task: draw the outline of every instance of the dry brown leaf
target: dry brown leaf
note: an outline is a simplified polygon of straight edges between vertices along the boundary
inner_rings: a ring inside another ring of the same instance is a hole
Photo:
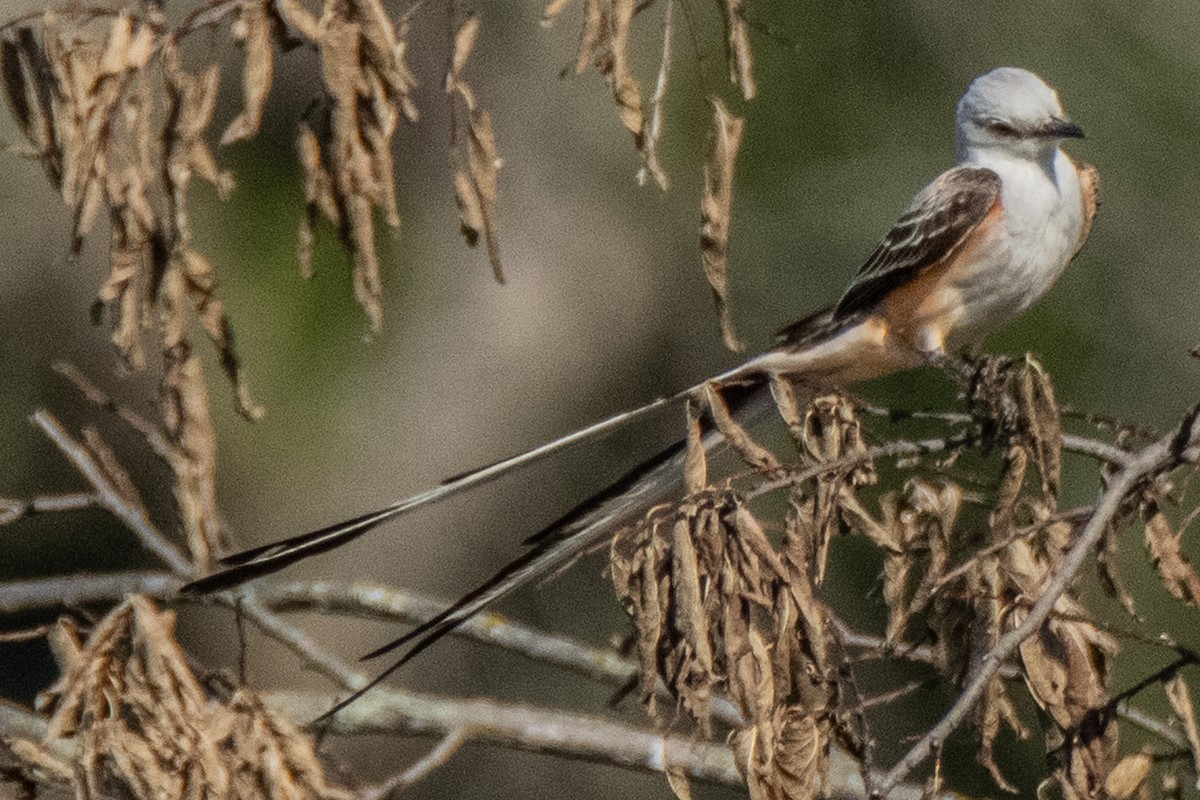
[[[361,29],[363,36],[363,54],[368,66],[368,74],[373,73],[383,83],[389,107],[394,104],[409,122],[417,121],[419,114],[411,95],[417,86],[417,82],[406,61],[408,29],[408,15],[403,15],[397,23],[393,23],[381,0],[355,0],[347,9]],[[373,110],[380,119],[391,115],[391,109],[385,110],[376,103]],[[344,0],[334,0],[332,5],[341,7]]]
[[[1090,623],[1053,619],[1019,646],[1022,669],[1028,687],[1035,700],[1057,725],[1057,730],[1047,734],[1050,747],[1065,749],[1065,762],[1058,774],[1060,783],[1085,799],[1098,793],[1117,761],[1117,726],[1111,718],[1095,715],[1096,710],[1105,707],[1108,701],[1108,660],[1113,650],[1105,648],[1103,638]],[[1019,625],[1024,612],[1014,611],[1010,616],[1012,626]]]
[[[260,800],[267,788],[270,797],[291,800],[352,800],[357,794],[327,784],[323,768],[317,758],[312,739],[287,720],[272,712],[249,690],[239,689],[226,705],[216,709],[207,725],[207,735],[220,750],[229,778],[228,800]]]
[[[744,99],[748,101],[754,98],[757,92],[753,72],[753,62],[748,33],[748,27],[742,11],[744,0],[724,0],[721,4],[726,30],[726,52],[729,65],[731,82],[739,88]]]
[[[549,27],[563,10],[570,4],[571,0],[549,0],[543,12],[541,23],[545,27]]]
[[[1190,604],[1195,604],[1200,598],[1200,578],[1181,546],[1183,531],[1175,532],[1164,514],[1160,511],[1154,510],[1145,521],[1144,540],[1154,565],[1165,587],[1175,598]]]
[[[794,440],[798,443],[803,441],[805,434],[805,419],[807,410],[801,402],[795,386],[786,376],[773,372],[770,376],[770,390],[777,409]]]
[[[78,779],[83,796],[101,796],[111,792],[145,800],[156,800],[161,797],[224,798],[228,782],[218,749],[202,729],[206,715],[205,698],[173,636],[173,613],[157,611],[148,600],[134,595],[95,625],[86,645],[64,664],[64,675],[43,697],[43,705],[54,709],[48,728],[48,739],[71,737],[76,741]]]
[[[1104,532],[1096,554],[1097,569],[1101,585],[1106,594],[1119,600],[1123,607],[1130,616],[1136,617],[1137,613],[1134,599],[1123,579],[1120,568],[1120,531],[1116,525],[1108,525]],[[1060,523],[1070,529],[1070,524]]]
[[[29,27],[18,27],[15,32],[15,41],[6,37],[0,38],[0,54],[3,66],[3,85],[7,102],[31,147],[30,155],[41,163],[55,188],[61,190],[63,157],[55,121],[55,98],[57,91],[54,84],[52,68],[41,45]]]
[[[1120,760],[1110,773],[1105,781],[1104,789],[1106,800],[1128,800],[1133,797],[1145,783],[1151,772],[1154,762],[1152,754],[1143,751],[1125,756]]]
[[[692,800],[692,794],[689,780],[687,774],[681,769],[677,768],[673,768],[667,765],[665,772],[669,786],[675,796],[679,800]]]
[[[771,718],[751,727],[734,732],[731,736],[737,766],[746,779],[750,797],[754,800],[808,800],[823,796],[828,779],[830,733],[828,721],[817,719],[810,711],[798,706],[785,706],[776,711]]]
[[[633,134],[635,145],[640,152],[643,147],[645,122],[641,106],[640,88],[631,71],[629,61],[630,29],[633,16],[636,10],[636,0],[586,0],[584,26],[576,59],[575,72],[580,74],[590,67],[594,67],[607,79],[623,125]]]
[[[815,398],[805,413],[803,431],[799,441],[812,465],[849,458],[862,459],[843,471],[851,486],[874,484],[877,478],[872,461],[866,457],[867,449],[861,423],[851,401],[839,394],[829,394]]]
[[[188,291],[204,329],[217,350],[222,369],[234,389],[238,412],[247,420],[255,421],[263,417],[265,410],[253,400],[241,368],[240,359],[236,351],[232,326],[226,313],[224,304],[216,294],[216,280],[211,266],[203,256],[189,248],[179,253],[179,263],[183,271]]]
[[[481,23],[478,15],[472,14],[459,27],[455,34],[450,66],[446,79],[446,89],[448,93],[454,91],[454,85],[461,80],[461,74],[469,58],[478,35]]]
[[[1020,791],[1007,780],[995,762],[994,744],[996,739],[1004,727],[1010,727],[1022,741],[1030,735],[1028,729],[1022,724],[1002,679],[994,678],[989,684],[977,713],[980,731],[980,750],[978,756],[979,762],[988,770],[996,784],[1005,791],[1015,794]]]
[[[461,228],[469,246],[475,246],[483,237],[495,279],[500,283],[504,282],[499,250],[497,199],[498,191],[498,172],[502,163],[497,152],[490,114],[478,105],[473,92],[461,75],[479,32],[479,16],[472,15],[463,22],[456,32],[450,65],[444,84],[452,102],[452,151],[456,165],[454,180],[456,200],[460,213]]]
[[[163,367],[160,383],[160,402],[165,431],[177,454],[170,462],[176,478],[174,489],[192,561],[202,570],[207,571],[222,542],[223,525],[216,498],[216,436],[202,364],[190,343],[188,331],[189,279],[187,260],[181,257],[171,262],[162,275],[158,301],[159,323],[162,333]]]
[[[1200,730],[1198,730],[1193,699],[1188,685],[1181,674],[1177,673],[1164,683],[1164,689],[1173,712],[1182,724],[1192,754],[1194,771],[1197,776],[1196,786],[1200,790]]]
[[[767,475],[778,475],[782,470],[782,465],[778,458],[771,451],[754,441],[744,427],[734,419],[721,393],[720,387],[711,382],[704,384],[705,398],[716,427],[728,443],[735,448],[745,461],[760,472]]]
[[[1062,433],[1061,422],[1052,383],[1048,374],[1039,362],[1030,356],[1026,356],[1024,363],[1017,374],[1017,398],[1019,414],[1030,440],[1032,453],[1038,466],[1042,479],[1044,493],[1049,497],[1057,496],[1061,482],[1061,443]]]
[[[237,20],[230,31],[245,53],[242,76],[243,111],[227,126],[221,137],[220,144],[225,145],[250,138],[258,132],[274,76],[275,42],[279,35],[276,18],[272,9],[272,0],[241,0]]]
[[[687,430],[686,449],[684,465],[684,488],[686,494],[694,494],[703,490],[707,484],[707,461],[706,450],[703,443],[703,434],[699,410],[696,403],[689,398],[686,409],[687,417]]]
[[[154,33],[148,25],[142,25],[134,32],[132,17],[128,10],[122,10],[111,21],[106,44],[98,65],[98,74],[103,77],[116,76],[128,70],[137,70],[145,66],[154,51]]]
[[[701,578],[701,568],[692,538],[692,525],[701,517],[699,513],[691,518],[682,516],[673,524],[672,551],[673,621],[681,639],[679,645],[685,666],[676,680],[675,687],[686,710],[703,725],[707,724],[710,703],[714,687],[714,655],[712,649],[712,633],[705,607],[705,601]]]
[[[341,213],[334,190],[332,178],[323,165],[319,138],[306,124],[301,123],[298,127],[296,146],[299,160],[304,175],[305,213],[301,219],[298,241],[298,261],[301,275],[307,279],[313,276],[312,249],[315,239],[315,227],[321,215],[336,226],[341,227]]]
[[[713,115],[709,135],[708,155],[704,169],[704,187],[701,203],[701,219],[700,238],[702,262],[707,279],[712,289],[725,346],[736,353],[744,348],[734,331],[729,305],[728,258],[734,168],[744,133],[744,120],[729,113],[719,99],[710,99]]]
[[[311,147],[311,131],[301,134],[301,154],[321,159],[338,210],[336,222],[341,240],[354,261],[353,280],[356,299],[366,314],[372,332],[378,332],[382,324],[382,292],[379,260],[375,240],[375,210],[380,209],[388,226],[399,226],[392,147],[400,114],[413,121],[418,113],[410,95],[416,83],[405,62],[407,28],[393,24],[379,0],[334,0],[327,4],[316,28],[323,76],[331,106],[329,130],[325,147]],[[314,192],[310,191],[314,173],[311,163],[305,166],[306,194],[309,198],[309,220],[301,226],[300,256],[302,272],[310,272]]]
[[[309,41],[315,43],[320,37],[319,19],[307,10],[301,0],[275,0],[275,7],[278,11],[282,20],[292,29]]]

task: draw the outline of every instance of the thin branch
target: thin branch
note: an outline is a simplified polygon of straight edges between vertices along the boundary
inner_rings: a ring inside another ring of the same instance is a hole
[[[345,614],[417,625],[441,613],[447,604],[409,591],[370,582],[298,581],[279,586],[267,585],[256,587],[251,600],[269,612],[313,611],[334,614]],[[596,648],[578,640],[516,623],[495,613],[468,618],[452,634],[484,643],[579,674],[598,683],[617,686],[627,683],[636,673],[636,663],[607,648]],[[128,572],[97,575],[74,575],[0,583],[0,613],[14,613],[30,610],[117,601],[130,594],[142,594],[164,601],[178,601],[177,591],[183,580],[163,572]],[[713,716],[734,728],[745,724],[740,712],[726,697],[713,699]],[[309,640],[301,640],[296,629],[279,629],[275,620],[268,620],[263,630],[278,631],[308,658],[319,648]],[[333,662],[314,666],[344,685],[345,675],[336,673]],[[227,606],[237,611],[234,602],[223,602]],[[664,699],[671,700],[664,686],[662,690]]]
[[[264,586],[257,590],[259,600],[275,611],[317,611],[357,615],[412,624],[424,623],[445,610],[447,604],[407,591],[370,582],[313,581]],[[553,664],[602,683],[622,684],[634,676],[637,665],[610,649],[591,647],[577,640],[515,623],[499,615],[489,613],[468,619],[455,630],[456,634],[503,648],[535,660]]]
[[[379,784],[364,790],[360,794],[361,800],[387,800],[396,791],[410,786],[422,780],[432,771],[445,765],[449,760],[469,740],[468,731],[464,729],[455,729],[448,733],[423,757],[411,766]]]
[[[94,455],[68,433],[58,420],[48,411],[40,410],[33,415],[33,420],[95,489],[101,505],[121,520],[139,539],[147,549],[164,561],[177,576],[191,578],[196,576],[194,567],[180,551],[166,539],[149,518],[141,505],[132,503],[120,490]],[[307,635],[261,605],[249,590],[242,594],[240,608],[255,625],[290,648],[297,656],[341,687],[351,691],[367,684],[368,678],[344,661],[324,651]],[[231,607],[238,602],[232,594],[224,593],[216,597],[216,601]]]
[[[1126,466],[1132,456],[1129,452],[1109,443],[1073,434],[1063,433],[1061,438],[1063,450],[1074,454],[1087,456],[1120,467]],[[952,424],[968,424],[974,422],[974,418],[968,413],[949,411],[900,411],[870,404],[856,404],[857,409],[873,416],[884,417],[892,420],[901,419],[915,419],[936,420]]]
[[[934,584],[929,593],[931,598],[947,585],[965,574],[982,560],[999,553],[1018,540],[1034,535],[1048,526],[1057,522],[1087,519],[1095,510],[1095,506],[1083,506],[1055,514],[1044,520],[1015,529],[1010,535],[974,553],[957,566],[943,574]]]
[[[1168,723],[1149,714],[1125,701],[1117,705],[1117,712],[1119,716],[1134,725],[1184,750],[1189,749],[1189,744],[1185,734]]]
[[[731,750],[722,743],[701,742],[684,736],[671,736],[598,717],[524,705],[481,699],[462,700],[381,687],[330,720],[328,732],[346,735],[393,733],[446,736],[452,732],[469,733],[471,739],[513,748],[596,761],[632,769],[661,772],[668,766],[683,770],[693,779],[736,785],[743,781],[735,766]],[[267,706],[298,724],[311,720],[314,708],[328,707],[336,701],[336,696],[309,692],[274,692],[262,696]],[[40,740],[45,734],[45,721],[15,704],[0,703],[0,734]]]
[[[794,471],[776,479],[765,481],[745,493],[745,499],[750,500],[785,487],[801,483],[826,473],[845,469],[881,458],[895,458],[921,456],[958,449],[972,445],[975,437],[964,433],[957,436],[910,441],[900,440],[871,447],[862,452],[819,463],[803,469]]]
[[[1091,554],[1110,523],[1118,514],[1127,497],[1147,477],[1195,459],[1194,445],[1196,420],[1200,410],[1198,406],[1189,413],[1176,431],[1135,453],[1113,478],[1097,504],[1096,509],[1021,624],[1000,638],[990,652],[986,654],[977,670],[945,716],[893,767],[872,793],[872,797],[883,797],[928,757],[970,716],[994,676],[1024,641],[1038,630],[1050,615],[1056,603]]]
[[[31,610],[77,606],[106,602],[118,602],[130,594],[141,594],[160,599],[171,599],[182,582],[178,577],[162,572],[126,572],[101,574],[78,574],[0,583],[0,614],[14,614]]]
[[[32,420],[58,448],[72,465],[86,478],[96,491],[100,505],[118,517],[138,538],[146,549],[170,566],[172,571],[180,575],[191,575],[192,566],[181,551],[161,536],[147,516],[144,508],[134,506],[112,481],[98,460],[84,445],[70,435],[54,415],[42,408],[34,413]]]
[[[863,710],[869,709],[887,704],[911,695],[919,690],[930,686],[930,681],[912,681],[891,691],[863,699],[860,705]]]
[[[74,385],[87,400],[103,410],[112,413],[141,435],[155,453],[167,461],[178,457],[178,450],[166,437],[158,426],[133,410],[117,403],[73,364],[63,361],[52,363],[52,369]]]
[[[99,500],[95,494],[87,493],[71,493],[67,494],[41,496],[26,500],[0,497],[0,525],[11,524],[32,514],[82,510],[99,507]]]
[[[483,699],[449,700],[382,686],[328,720],[329,732],[346,735],[397,733],[443,736],[450,731],[469,730],[473,739],[526,750],[582,758],[637,769],[660,772],[670,765],[697,779],[736,784],[742,780],[727,746],[680,736],[668,736],[601,717]],[[263,698],[271,707],[292,719],[302,719],[316,708],[330,706],[336,697],[307,692],[272,692]]]

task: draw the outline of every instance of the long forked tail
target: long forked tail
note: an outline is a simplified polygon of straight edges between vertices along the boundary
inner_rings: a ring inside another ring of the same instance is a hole
[[[203,594],[228,589],[247,581],[273,573],[301,560],[334,549],[355,539],[385,522],[472,488],[486,484],[510,472],[534,463],[552,454],[614,430],[658,410],[680,403],[699,387],[693,387],[628,411],[617,414],[526,452],[451,478],[430,489],[372,512],[304,534],[242,551],[221,560],[222,570],[184,585],[179,591],[189,594]]]
[[[461,623],[513,591],[554,573],[600,544],[622,526],[651,507],[677,496],[682,487],[686,442],[680,439],[628,471],[616,481],[570,510],[538,533],[525,540],[528,550],[504,566],[490,578],[457,600],[441,612],[408,632],[362,657],[367,660],[407,647],[404,653],[366,685],[348,696],[322,715],[321,720],[331,717],[383,681],[424,650],[451,632]],[[767,379],[761,377],[744,381],[724,392],[727,405],[742,416],[753,418],[769,407],[770,393]],[[702,420],[702,445],[709,450],[722,439],[707,414]]]
[[[403,635],[363,656],[367,660],[407,647],[403,654],[367,684],[340,701],[320,717],[317,722],[331,717],[382,682],[421,652],[451,632],[461,623],[513,591],[556,571],[586,553],[614,532],[620,525],[645,509],[668,498],[677,492],[681,483],[685,444],[682,439],[630,470],[615,482],[579,505],[526,541],[529,549],[503,567],[487,580],[436,615]],[[718,437],[708,434],[707,447]]]

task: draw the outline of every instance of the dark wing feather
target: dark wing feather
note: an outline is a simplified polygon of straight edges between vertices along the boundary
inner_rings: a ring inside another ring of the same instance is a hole
[[[955,251],[984,218],[999,198],[1001,181],[996,173],[986,168],[958,167],[944,173],[922,191],[868,259],[834,309],[832,320],[842,320],[871,309],[893,290],[919,277],[925,269],[940,262]]]

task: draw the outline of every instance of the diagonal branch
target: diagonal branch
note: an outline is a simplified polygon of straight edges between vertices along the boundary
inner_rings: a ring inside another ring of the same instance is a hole
[[[945,716],[892,768],[871,794],[873,798],[883,798],[914,769],[937,751],[948,736],[966,720],[983,696],[991,680],[1022,643],[1039,629],[1051,613],[1057,601],[1094,550],[1106,530],[1119,513],[1127,498],[1147,478],[1195,460],[1196,424],[1200,409],[1197,405],[1175,431],[1132,455],[1108,485],[1087,523],[1021,624],[1000,638],[992,649],[982,660],[978,669]]]

